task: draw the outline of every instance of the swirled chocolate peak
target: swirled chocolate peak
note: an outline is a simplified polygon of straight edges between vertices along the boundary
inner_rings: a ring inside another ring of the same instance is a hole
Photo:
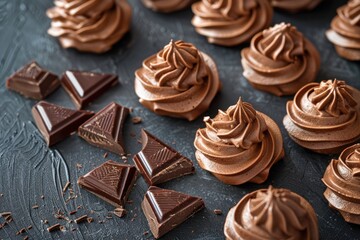
[[[298,91],[293,100],[287,103],[287,114],[283,121],[284,125],[292,139],[301,146],[319,153],[329,154],[334,153],[338,153],[346,147],[360,140],[360,91],[348,85],[343,81],[335,80],[333,81],[329,80],[318,83],[310,83]]]
[[[318,240],[319,238],[317,217],[314,210],[307,200],[297,194],[286,189],[275,189],[271,186],[267,189],[261,189],[248,194],[241,199],[238,204],[231,208],[227,216],[224,228],[224,233],[227,240],[261,240],[265,239],[280,240],[286,239],[299,240]]]
[[[185,8],[192,4],[195,0],[142,0],[143,4],[147,7],[155,11],[167,13],[174,12]]]
[[[337,16],[332,20],[331,24],[331,28],[326,33],[328,40],[334,44],[337,52],[340,56],[349,60],[356,61],[360,61],[360,0],[350,0],[347,4],[337,9]]]
[[[320,67],[320,57],[319,53],[311,42],[304,37],[296,28],[290,24],[280,23],[259,33],[252,38],[250,47],[246,48],[241,51],[242,61],[242,65],[244,70],[243,75],[250,83],[254,87],[260,90],[268,92],[278,96],[294,94],[304,85],[315,80]]]
[[[266,0],[203,0],[192,4],[192,10],[195,15],[192,20],[192,23],[198,33],[206,37],[210,43],[226,46],[232,46],[247,42],[258,32],[267,27],[270,26],[273,14],[273,12],[270,1]]]
[[[63,48],[75,48],[81,51],[99,53],[106,52],[117,42],[118,42],[129,29],[131,20],[131,8],[126,0],[55,0],[55,6],[47,11],[47,15],[52,21],[51,26],[47,33],[55,37],[58,37]]]
[[[243,102],[241,97],[236,105],[231,106],[225,111],[219,110],[218,114],[212,119],[205,117],[204,119],[206,127],[197,131],[194,144],[196,149],[195,155],[200,167],[210,172],[221,181],[227,184],[238,185],[248,182],[261,183],[267,179],[270,168],[279,160],[284,156],[282,137],[279,129],[276,123],[266,115],[255,110],[250,103]]]
[[[293,13],[299,12],[305,10],[312,10],[322,2],[322,0],[300,0],[296,1],[292,0],[272,0],[272,4],[273,6],[282,10],[287,11]]]
[[[346,221],[351,223],[360,224],[360,145],[359,143],[345,149],[341,154],[337,160],[332,160],[326,170],[322,180],[327,187],[324,193],[325,198],[328,200],[330,207],[337,209]]]
[[[181,41],[172,41],[167,45],[158,53],[144,60],[142,68],[138,69],[135,73],[135,91],[140,99],[140,103],[149,109],[160,115],[182,118],[192,121],[208,109],[211,102],[221,87],[216,65],[214,61],[207,55],[199,50],[192,44]]]

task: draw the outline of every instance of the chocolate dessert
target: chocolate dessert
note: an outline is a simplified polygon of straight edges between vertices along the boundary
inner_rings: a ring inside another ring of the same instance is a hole
[[[274,7],[288,12],[295,13],[305,10],[312,10],[319,5],[322,1],[323,0],[271,0],[272,6]]]
[[[295,94],[298,90],[309,82],[313,82],[316,78],[320,68],[320,54],[311,42],[302,35],[295,27],[290,24],[281,23],[274,26],[259,33],[252,38],[250,47],[246,48],[241,51],[242,61],[242,65],[244,70],[243,75],[254,88],[271,93],[278,96]]]
[[[47,15],[51,20],[51,26],[48,32],[50,35],[58,38],[63,48],[75,48],[80,51],[98,53],[102,53],[107,51],[129,31],[131,19],[131,8],[127,1],[128,0],[94,0],[90,1],[86,0],[54,0],[55,6],[47,11]]]
[[[227,216],[224,228],[224,233],[227,240],[262,240],[266,239],[279,240],[289,239],[296,240],[318,240],[319,238],[317,217],[314,210],[307,200],[297,194],[286,189],[276,189],[271,186],[267,189],[261,189],[245,195],[229,212]]]
[[[123,126],[127,116],[129,113],[129,109],[118,104],[113,101],[97,113],[91,118],[81,125],[78,130],[78,135],[91,144],[98,147],[108,150],[112,152],[120,155],[125,153],[123,141]]]
[[[195,171],[193,164],[190,160],[179,153],[145,130],[143,129],[141,133],[142,139],[142,150],[134,156],[134,162],[136,166],[139,171],[143,176],[146,182],[150,185],[155,185],[186,175],[194,173]]]
[[[80,111],[66,108],[53,104],[43,101],[41,101],[32,108],[32,114],[36,124],[39,130],[43,136],[48,146],[54,145],[69,136],[76,131],[79,126],[95,114],[89,111]]]
[[[243,102],[241,97],[236,105],[231,106],[225,111],[219,110],[218,114],[212,119],[206,116],[204,120],[206,127],[197,131],[194,143],[196,150],[195,155],[200,167],[210,172],[221,181],[227,184],[238,185],[248,182],[261,183],[267,179],[271,167],[284,156],[283,142],[280,130],[276,123],[270,118],[264,114],[255,110],[250,103]]]
[[[210,43],[226,46],[234,46],[249,41],[258,32],[270,26],[273,15],[273,10],[270,1],[266,0],[222,0],[218,1],[208,0],[203,0],[193,4],[192,9],[194,16],[192,20],[192,23],[198,33],[206,37]]]
[[[330,207],[338,210],[345,220],[347,222],[356,224],[360,224],[360,175],[360,145],[359,143],[345,149],[341,154],[337,160],[333,159],[327,168],[322,180],[327,187],[324,193],[325,198],[328,200]]]
[[[356,61],[360,61],[360,0],[350,0],[347,4],[337,9],[337,16],[332,20],[331,25],[331,29],[326,32],[326,35],[329,41],[333,43],[338,54],[342,57],[349,60]]]
[[[221,85],[218,74],[217,68],[215,62],[207,55],[199,50],[192,44],[181,41],[175,41],[171,40],[160,52],[144,60],[142,68],[138,69],[135,73],[135,93],[139,96],[141,104],[157,114],[162,115],[180,118],[184,118],[190,121],[195,119],[207,110],[214,97],[220,89]]]
[[[161,12],[168,13],[174,12],[185,8],[191,5],[195,0],[142,0],[143,4],[147,7],[155,11]]]
[[[118,84],[118,77],[113,74],[99,73],[80,71],[66,71],[63,75],[61,79],[61,83],[66,92],[67,92],[78,109],[81,109],[87,105],[101,95],[107,90],[114,85]]]
[[[156,240],[179,225],[197,212],[201,210],[205,206],[203,201],[201,198],[192,196],[182,193],[171,190],[163,189],[157,187],[151,186],[146,193],[143,201],[141,205],[144,214],[148,222],[151,231]]]
[[[31,98],[38,100],[41,100],[45,98],[58,88],[60,85],[60,81],[56,75],[44,69],[36,62],[32,61],[21,68],[8,78],[6,82],[6,87],[10,90],[17,92],[26,97]]]
[[[137,177],[137,171],[135,167],[130,165],[125,164],[121,164],[111,160],[109,160],[78,179],[78,185],[83,188],[84,188],[95,195],[112,205],[119,208],[124,208],[128,197],[132,189]]]
[[[310,83],[298,91],[293,100],[287,103],[287,114],[284,118],[283,123],[290,136],[295,142],[303,147],[319,153],[328,154],[339,153],[346,147],[351,145],[360,140],[360,91],[348,85],[344,81],[336,80],[329,80],[318,83]]]

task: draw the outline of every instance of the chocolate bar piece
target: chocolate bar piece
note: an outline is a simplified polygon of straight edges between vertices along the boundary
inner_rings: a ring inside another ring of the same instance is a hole
[[[167,145],[143,129],[142,132],[142,143],[143,147],[141,151],[134,156],[134,161],[138,170],[143,176],[146,182],[150,185],[154,185],[165,182],[178,177],[185,175],[194,173],[195,171],[192,161],[178,153],[178,152]]]
[[[129,109],[118,104],[114,102],[112,102],[79,127],[78,131],[78,135],[84,139],[89,143],[95,146],[102,148],[120,155],[125,153],[122,139],[123,125],[129,112]]]
[[[63,76],[61,80],[62,85],[73,101],[78,109],[81,109],[101,95],[104,91],[118,83],[118,79],[116,75],[111,74],[97,73],[90,72],[72,71],[66,71]]]
[[[116,207],[120,208],[124,208],[126,201],[131,190],[136,180],[137,176],[137,171],[135,167],[130,165],[125,164],[121,164],[111,160],[109,160],[103,164],[78,179],[78,183],[79,185],[100,198]]]
[[[70,135],[77,130],[79,126],[95,114],[89,111],[83,111],[70,109],[66,108],[53,104],[43,101],[42,100],[32,108],[32,114],[36,124],[46,141],[48,146],[54,145],[65,138]]]
[[[155,238],[159,238],[176,227],[205,206],[203,201],[200,197],[195,197],[182,193],[171,190],[163,189],[153,186],[151,186],[146,193],[144,199],[142,203],[142,208],[145,215],[149,224],[151,232],[152,232]]]
[[[45,98],[60,86],[60,81],[56,75],[40,67],[37,62],[33,61],[23,67],[17,71],[11,76],[7,79],[6,83],[6,87],[11,90],[15,91],[26,97],[31,98],[38,100],[41,100]]]

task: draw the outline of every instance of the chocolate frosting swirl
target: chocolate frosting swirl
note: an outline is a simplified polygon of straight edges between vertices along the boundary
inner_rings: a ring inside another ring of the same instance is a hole
[[[195,0],[142,0],[143,4],[147,7],[155,11],[167,13],[174,12],[185,8],[192,4]]]
[[[185,118],[191,121],[195,119],[205,111],[206,111],[221,86],[215,62],[207,55],[197,49],[194,45],[180,41],[172,41],[167,45],[158,53],[144,60],[142,68],[138,69],[135,73],[135,93],[139,96],[141,104],[158,114],[174,117]]]
[[[311,10],[313,9],[323,1],[321,0],[302,0],[298,1],[290,0],[272,0],[272,3],[273,7],[279,8],[279,9],[293,13],[299,12],[305,10]]]
[[[255,110],[250,103],[243,102],[241,97],[236,105],[230,106],[226,112],[219,110],[218,115],[212,119],[205,117],[206,128],[200,129],[197,131],[194,143],[196,150],[195,155],[200,167],[210,172],[221,181],[228,184],[237,185],[249,182],[262,183],[267,179],[271,166],[284,156],[282,137],[279,129],[276,123],[266,115]]]
[[[338,160],[332,160],[326,170],[322,180],[327,187],[324,193],[325,198],[329,201],[330,206],[338,210],[346,221],[351,223],[360,224],[360,145],[359,143],[345,149],[340,155]]]
[[[208,41],[211,43],[227,46],[234,46],[249,41],[256,33],[269,26],[271,23],[273,12],[270,1],[256,0],[203,0],[192,5],[192,10],[194,14],[192,21],[196,31],[200,34],[207,37]]]
[[[360,91],[348,85],[343,81],[335,80],[333,81],[329,80],[319,83],[312,83],[305,86],[295,95],[294,100],[287,103],[287,114],[283,121],[284,125],[290,136],[295,142],[304,147],[319,153],[327,154],[340,152],[344,148],[354,143],[360,139]]]
[[[227,216],[224,228],[224,233],[227,240],[262,240],[266,239],[279,240],[287,239],[296,240],[315,240],[319,239],[318,226],[317,218],[314,210],[307,200],[297,194],[286,189],[275,189],[270,186],[268,189],[264,189],[258,190],[246,195],[240,200],[238,204],[231,208]]]
[[[335,45],[336,50],[340,56],[349,60],[358,61],[360,60],[360,0],[350,0],[347,4],[337,9],[337,13],[338,15],[332,20],[331,25],[331,29],[326,32],[326,35],[329,41]]]
[[[108,51],[116,42],[120,40],[130,27],[131,17],[131,8],[126,0],[55,0],[55,6],[47,11],[47,15],[52,21],[51,26],[47,33],[55,37],[58,37],[63,48],[75,48],[81,51],[99,53]]]
[[[242,64],[244,70],[243,75],[255,88],[274,94],[278,96],[294,94],[304,85],[315,80],[320,67],[320,55],[312,43],[308,40],[293,26],[289,24],[281,23],[263,31],[254,36],[251,42],[251,47],[241,50]]]

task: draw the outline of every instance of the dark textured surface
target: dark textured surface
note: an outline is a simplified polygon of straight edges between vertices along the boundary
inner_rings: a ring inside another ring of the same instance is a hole
[[[144,239],[152,237],[143,233],[149,229],[146,220],[139,208],[147,186],[141,177],[130,196],[133,203],[127,205],[128,215],[124,218],[107,219],[104,224],[99,223],[113,207],[84,190],[80,190],[76,183],[77,178],[105,161],[103,157],[104,151],[91,146],[75,135],[49,149],[45,144],[32,122],[31,109],[35,102],[5,89],[5,79],[17,69],[33,59],[46,68],[58,74],[68,69],[109,72],[118,74],[121,83],[103,95],[86,109],[98,111],[112,100],[134,109],[132,116],[139,116],[144,120],[141,124],[133,125],[129,118],[125,125],[124,139],[129,153],[134,154],[142,147],[137,142],[140,136],[142,126],[195,162],[196,174],[171,181],[160,186],[203,197],[207,208],[167,235],[162,239],[223,239],[223,226],[228,209],[238,202],[241,197],[253,190],[266,187],[270,184],[291,189],[309,200],[314,207],[318,217],[321,239],[360,239],[360,226],[345,223],[338,213],[330,209],[322,194],[325,188],[320,180],[332,156],[314,154],[296,145],[289,137],[282,125],[286,102],[290,97],[276,97],[253,89],[243,77],[240,62],[240,49],[245,46],[226,48],[208,44],[204,38],[196,34],[190,23],[192,12],[188,10],[168,15],[155,13],[144,8],[138,0],[131,0],[134,14],[131,32],[107,54],[100,55],[86,54],[62,49],[56,40],[46,34],[50,23],[45,14],[45,10],[53,5],[51,0],[0,0],[0,97],[0,194],[0,212],[9,211],[13,213],[14,222],[0,231],[0,239],[23,239],[14,234],[20,229],[29,225],[34,227],[26,233],[32,239]],[[240,95],[257,109],[269,115],[278,123],[282,130],[286,155],[284,159],[273,167],[268,181],[262,185],[248,184],[238,187],[225,185],[216,180],[212,175],[200,169],[195,161],[193,141],[197,128],[204,126],[201,118],[193,122],[157,116],[145,109],[139,104],[133,88],[134,71],[140,66],[143,59],[156,52],[169,42],[170,38],[181,39],[194,43],[198,48],[212,56],[217,63],[223,85],[222,91],[216,98],[207,114],[214,116],[218,108],[225,109],[236,102]],[[324,33],[335,13],[335,9],[347,1],[329,0],[314,11],[293,15],[277,11],[273,23],[284,21],[291,22],[301,30],[319,49],[322,59],[321,70],[317,80],[333,78],[343,79],[353,86],[360,89],[360,63],[352,63],[338,57],[333,47],[324,37]],[[52,215],[60,208],[70,218],[69,212],[79,205],[85,206],[75,215],[90,214],[96,221],[90,224],[68,224]],[[69,97],[63,89],[59,89],[46,100],[68,107],[74,107]],[[66,225],[67,231],[50,233],[46,231],[47,226],[40,222],[46,218],[50,224],[60,223]],[[69,193],[62,195],[62,188],[69,179],[78,198],[66,204]],[[118,156],[110,154],[107,158],[122,162]],[[224,214],[220,216],[214,214],[213,209],[221,209]],[[31,209],[34,204],[39,204],[39,209]],[[81,169],[76,168],[77,163],[83,164]],[[69,231],[72,225],[77,231]],[[133,132],[137,137],[130,137]]]

